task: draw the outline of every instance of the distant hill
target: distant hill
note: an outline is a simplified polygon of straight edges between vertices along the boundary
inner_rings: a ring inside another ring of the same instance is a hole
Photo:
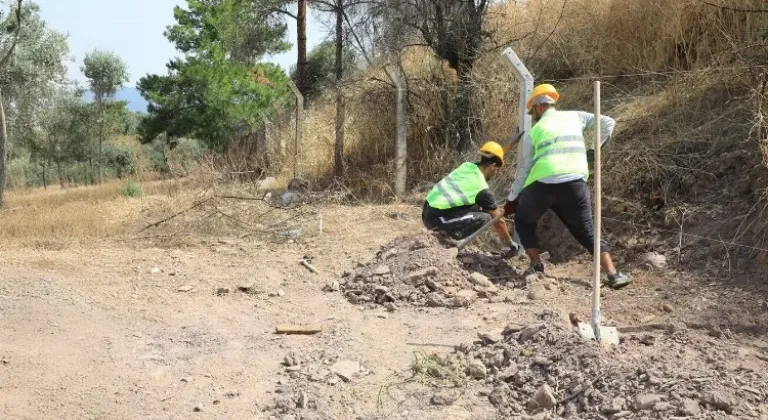
[[[129,102],[128,103],[128,108],[132,111],[146,113],[148,103],[141,95],[139,91],[134,87],[124,87],[115,94],[115,99]],[[87,91],[85,95],[85,100],[89,102],[93,100],[94,95],[91,91]]]

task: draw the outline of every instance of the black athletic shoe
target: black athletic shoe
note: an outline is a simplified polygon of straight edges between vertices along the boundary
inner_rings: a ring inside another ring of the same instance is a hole
[[[607,284],[613,289],[620,289],[632,283],[628,276],[620,272],[616,272],[618,273],[608,275],[608,280]]]

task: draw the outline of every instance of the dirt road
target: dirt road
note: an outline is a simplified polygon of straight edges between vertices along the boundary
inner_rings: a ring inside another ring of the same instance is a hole
[[[105,241],[56,249],[4,248],[0,268],[0,410],[3,419],[359,419],[363,418],[492,419],[502,414],[487,398],[492,381],[462,382],[448,402],[432,399],[439,392],[423,377],[410,374],[415,354],[452,354],[455,345],[476,341],[478,332],[535,322],[542,310],[588,317],[588,265],[575,262],[551,267],[557,284],[532,297],[523,280],[499,287],[508,300],[479,300],[467,308],[453,308],[399,305],[396,310],[349,303],[342,293],[321,291],[326,284],[341,279],[343,272],[373,258],[380,246],[403,234],[419,232],[418,209],[401,205],[368,209],[352,208],[365,230],[347,230],[343,207],[331,212],[323,236],[300,239],[297,243],[274,244],[251,238],[206,238],[180,248],[157,247],[150,241]],[[677,345],[678,354],[668,354],[664,330],[629,334],[625,347],[605,353],[634,368],[661,369],[667,378],[686,369],[709,367],[717,389],[732,387],[729,378],[743,378],[745,390],[734,389],[731,413],[708,406],[701,395],[700,411],[715,418],[768,418],[767,387],[753,383],[768,376],[766,329],[765,287],[749,280],[722,283],[675,273],[642,269],[635,272],[635,283],[623,292],[605,291],[605,315],[618,326],[687,322],[690,345]],[[323,332],[313,335],[277,335],[277,324],[321,324]],[[627,410],[626,418],[642,418],[644,412],[621,406],[609,416]],[[306,255],[312,257],[319,275],[298,264]],[[639,344],[643,335],[658,335],[657,345]],[[386,217],[395,210],[408,218]],[[555,416],[549,410],[532,416]]]

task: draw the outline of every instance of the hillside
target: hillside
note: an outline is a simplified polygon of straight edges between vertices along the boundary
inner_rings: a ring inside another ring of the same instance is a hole
[[[129,86],[121,88],[116,94],[115,96],[115,100],[126,101],[128,109],[134,112],[146,113],[148,103],[141,95],[139,91],[134,87]],[[85,97],[86,101],[91,102],[93,99],[93,94],[91,91],[87,91]]]

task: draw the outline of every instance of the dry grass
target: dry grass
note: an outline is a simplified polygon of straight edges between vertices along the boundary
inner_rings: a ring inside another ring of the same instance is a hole
[[[125,198],[119,192],[123,188],[124,182],[114,181],[103,185],[63,189],[58,188],[21,190],[9,191],[6,195],[6,205],[0,212],[0,244],[44,245],[54,242],[63,244],[80,242],[123,235],[135,226],[136,220],[144,204],[160,197],[174,197],[182,194],[183,186],[177,181],[163,181],[147,182],[142,185],[147,197],[141,198]]]

